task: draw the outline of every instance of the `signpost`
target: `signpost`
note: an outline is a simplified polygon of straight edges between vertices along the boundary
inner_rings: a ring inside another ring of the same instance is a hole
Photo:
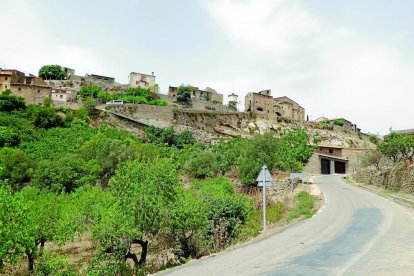
[[[259,174],[257,177],[256,181],[258,182],[258,186],[261,187],[263,187],[263,230],[267,229],[266,228],[266,187],[267,187],[271,186],[272,182],[272,177],[266,165],[263,165]]]

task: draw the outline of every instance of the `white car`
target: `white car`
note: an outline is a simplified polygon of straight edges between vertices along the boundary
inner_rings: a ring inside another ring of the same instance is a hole
[[[108,105],[119,104],[123,104],[123,101],[121,100],[112,100],[106,103]]]

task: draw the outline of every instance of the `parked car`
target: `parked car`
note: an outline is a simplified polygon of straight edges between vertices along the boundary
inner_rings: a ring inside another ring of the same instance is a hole
[[[108,105],[118,104],[122,104],[125,103],[121,100],[112,100],[106,103]]]

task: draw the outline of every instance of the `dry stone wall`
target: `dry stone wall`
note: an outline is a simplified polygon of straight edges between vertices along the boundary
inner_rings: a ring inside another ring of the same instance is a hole
[[[367,168],[360,170],[356,173],[352,175],[353,180],[357,182],[376,186],[395,191],[401,191],[409,193],[414,193],[414,167],[400,164],[390,168],[380,170],[373,168]]]

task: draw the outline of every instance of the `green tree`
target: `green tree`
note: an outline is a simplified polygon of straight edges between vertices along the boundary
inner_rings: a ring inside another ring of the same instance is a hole
[[[191,101],[191,97],[194,91],[194,87],[190,85],[184,86],[186,85],[181,85],[178,87],[177,94],[177,101],[187,103]]]
[[[83,160],[81,156],[74,154],[67,154],[56,160],[43,160],[38,163],[36,168],[34,171],[31,184],[36,187],[49,190],[58,193],[64,192],[68,193],[72,192],[77,188],[89,184],[95,184],[98,175],[101,169],[95,159],[88,162]]]
[[[33,168],[33,163],[31,159],[20,149],[8,148],[2,148],[0,151],[0,180],[4,180],[11,187],[13,191],[17,191],[23,188],[25,184],[29,182],[32,174]]]
[[[98,133],[83,145],[79,150],[80,155],[82,156],[85,161],[95,161],[99,164],[100,170],[100,175],[101,183],[105,186],[113,175],[118,165],[125,161],[134,159],[136,155],[135,147],[127,142],[115,139],[110,138],[106,136],[102,133]]]
[[[31,118],[33,123],[36,127],[48,129],[49,128],[61,127],[64,126],[64,121],[62,117],[58,115],[55,109],[51,107],[39,106],[34,105],[30,105],[27,110],[27,112]]]
[[[145,263],[148,250],[148,237],[156,238],[158,233],[164,229],[168,229],[168,225],[172,210],[176,201],[180,186],[175,169],[170,160],[162,159],[150,164],[133,161],[128,161],[117,169],[115,176],[109,181],[109,191],[114,196],[114,201],[110,208],[103,213],[101,219],[93,228],[93,237],[101,246],[103,250],[108,253],[113,253],[119,263],[124,263],[128,259],[133,259],[136,269]],[[140,259],[131,250],[132,244],[139,244],[142,249]]]
[[[49,80],[63,80],[67,78],[67,74],[66,73],[62,67],[58,65],[45,65],[40,69],[38,74],[42,79]]]
[[[79,93],[80,94],[82,98],[89,98],[87,97],[93,98],[97,98],[98,96],[98,94],[102,94],[103,93],[102,89],[98,86],[94,85],[84,85],[86,86],[82,86]]]
[[[23,98],[22,97],[18,97],[11,95],[11,91],[10,90],[6,90],[0,93],[0,111],[11,112],[9,111],[18,110],[22,110],[26,108],[25,102]]]

